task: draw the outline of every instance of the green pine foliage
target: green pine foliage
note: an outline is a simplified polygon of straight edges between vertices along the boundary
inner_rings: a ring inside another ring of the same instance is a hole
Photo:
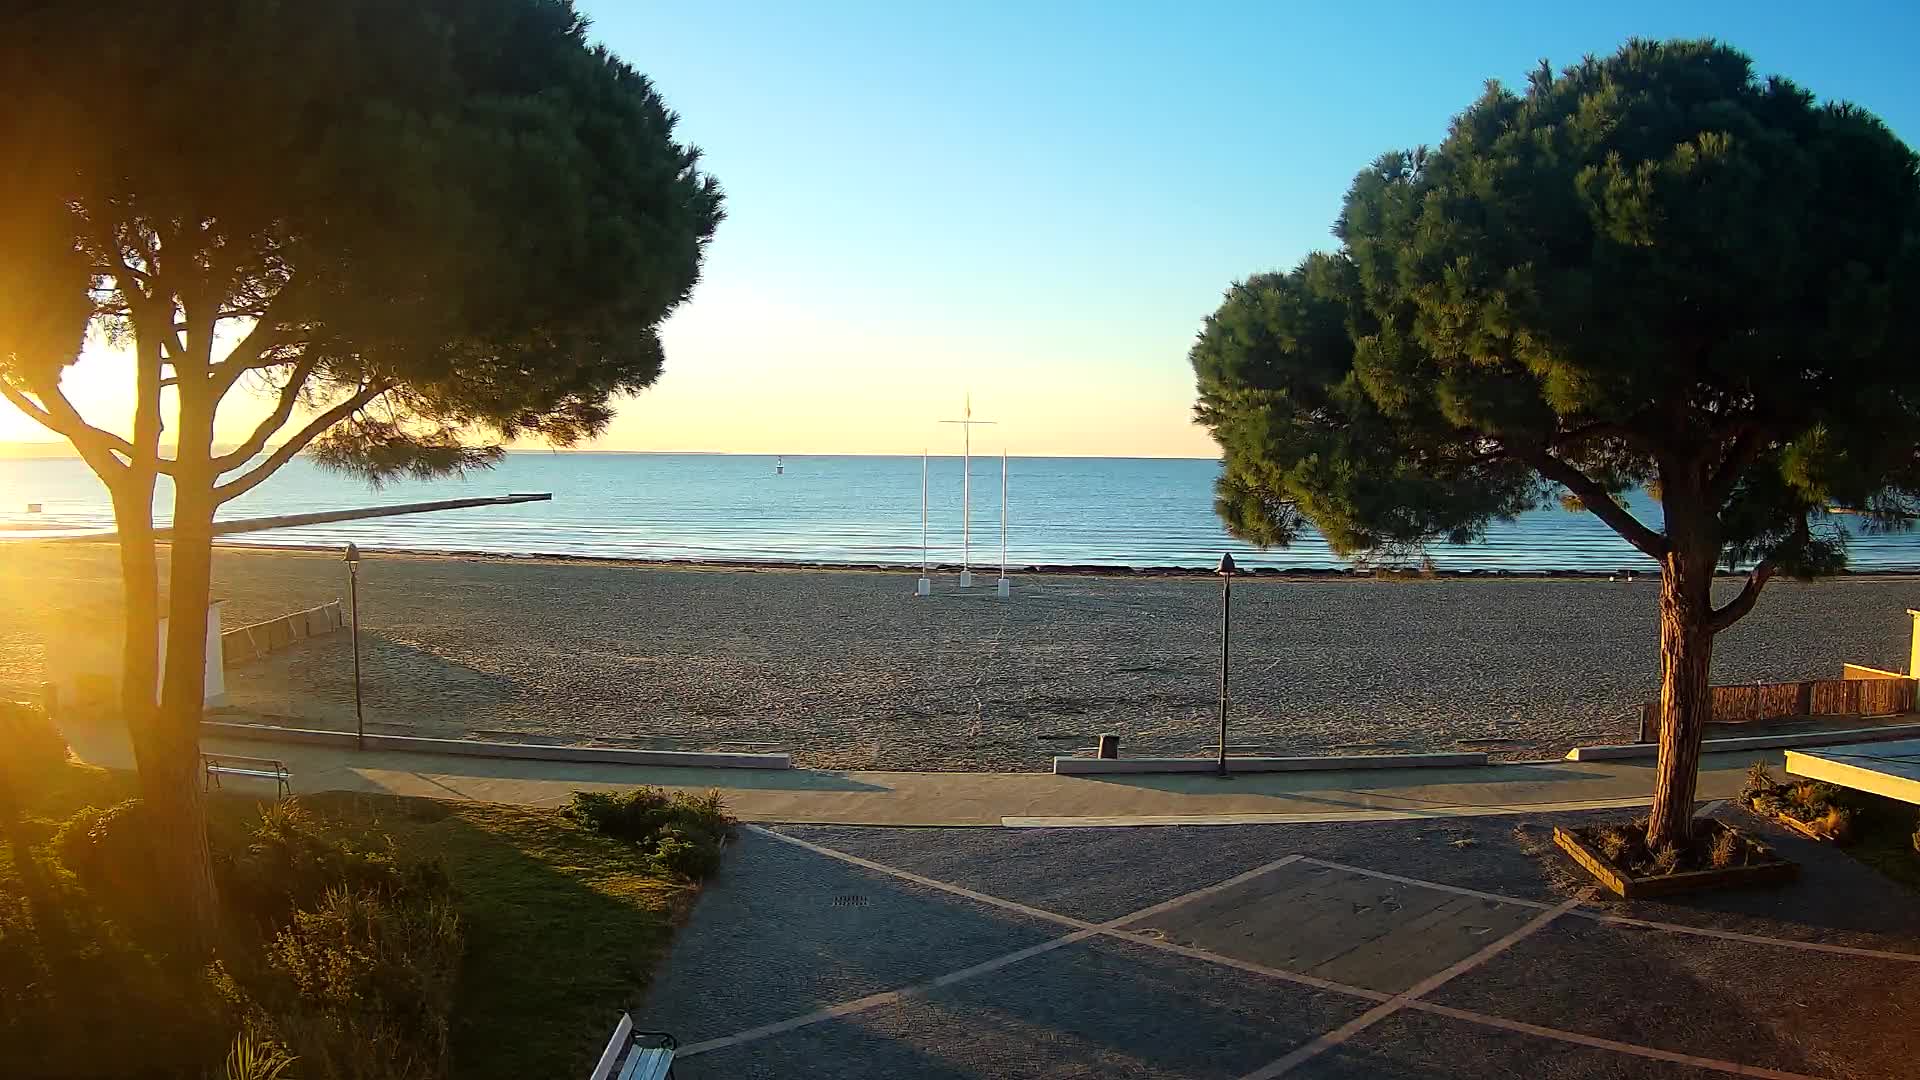
[[[1744,54],[1711,41],[1632,42],[1614,55],[1534,74],[1522,92],[1494,86],[1456,118],[1440,146],[1387,154],[1356,177],[1335,227],[1340,249],[1233,285],[1192,346],[1201,419],[1224,450],[1219,512],[1233,533],[1261,545],[1285,545],[1309,522],[1344,554],[1471,540],[1487,525],[1566,494],[1660,559],[1675,536],[1631,519],[1612,497],[1632,486],[1655,484],[1691,555],[1766,561],[1784,573],[1821,574],[1844,564],[1844,539],[1825,514],[1834,505],[1866,510],[1875,524],[1902,526],[1920,494],[1920,365],[1902,325],[1920,291],[1920,190],[1914,153],[1865,110],[1823,102],[1783,78],[1758,79]]]
[[[1661,567],[1663,751],[1691,761],[1705,730],[1713,637],[1747,615],[1775,574],[1809,577],[1845,567],[1846,535],[1831,515],[1836,508],[1860,514],[1870,528],[1906,528],[1920,510],[1920,359],[1904,321],[1920,304],[1920,167],[1913,152],[1872,115],[1850,104],[1825,104],[1783,78],[1758,78],[1748,57],[1716,41],[1638,41],[1556,72],[1543,64],[1520,93],[1494,84],[1454,120],[1440,145],[1385,154],[1355,178],[1334,229],[1339,249],[1232,285],[1189,352],[1198,383],[1197,415],[1224,452],[1215,505],[1231,533],[1262,546],[1286,546],[1310,523],[1341,555],[1402,558],[1437,542],[1470,542],[1492,523],[1553,502],[1594,515]],[[1656,846],[1684,843],[1696,769],[1664,773],[1649,827]],[[1739,595],[1717,604],[1712,581],[1720,563],[1752,567]],[[1662,520],[1642,522],[1617,497],[1636,486],[1657,494]]]
[[[650,386],[664,362],[656,327],[691,292],[721,213],[722,194],[649,79],[587,38],[588,23],[569,0],[426,0],[417,3],[218,0],[179,7],[113,0],[93,5],[25,4],[0,23],[0,86],[9,101],[0,134],[10,184],[0,223],[10,256],[0,273],[0,370],[45,404],[88,327],[164,350],[177,367],[224,362],[189,336],[181,349],[161,322],[218,323],[236,347],[213,381],[223,393],[250,370],[297,402],[360,401],[313,433],[316,458],[378,480],[486,465],[505,438],[574,443],[605,427],[612,397]],[[222,462],[235,471],[278,436],[285,415],[243,454]]]

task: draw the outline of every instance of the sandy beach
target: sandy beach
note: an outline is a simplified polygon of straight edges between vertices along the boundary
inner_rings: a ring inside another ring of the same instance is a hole
[[[942,577],[931,601],[913,598],[913,572],[699,569],[516,559],[370,555],[362,568],[367,716],[372,728],[452,737],[527,738],[665,748],[793,750],[797,764],[832,768],[1039,769],[1105,731],[1121,732],[1125,752],[1200,753],[1214,742],[1219,587],[1204,577],[1022,575],[1009,603]],[[1509,758],[1555,755],[1574,743],[1633,737],[1627,711],[1657,689],[1656,582],[1582,579],[1267,579],[1241,580],[1234,592],[1233,746],[1248,754],[1484,749]],[[1903,668],[1911,606],[1920,606],[1920,578],[1879,576],[1772,585],[1754,614],[1719,640],[1715,682],[1833,677],[1844,660]],[[118,579],[111,550],[98,545],[9,546],[0,578],[0,686],[21,693],[40,681],[46,627],[71,612],[113,604]],[[353,721],[350,640],[340,633],[228,671],[233,710],[272,722],[350,728]],[[331,553],[220,549],[214,584],[229,628],[337,598],[345,592],[344,567]]]

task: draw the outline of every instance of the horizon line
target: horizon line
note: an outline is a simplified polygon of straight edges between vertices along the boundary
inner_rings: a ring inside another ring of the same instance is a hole
[[[910,451],[830,451],[826,452],[697,450],[658,450],[556,447],[507,447],[504,453],[518,455],[550,455],[589,454],[643,456],[708,456],[825,458],[830,457],[890,457],[909,458],[916,456]],[[80,460],[80,455],[64,440],[0,442],[0,460]],[[1008,458],[1042,459],[1218,461],[1220,457],[1171,454],[1036,453],[1008,454]],[[944,452],[925,455],[932,457],[961,457],[965,455]],[[986,459],[996,455],[984,452],[973,456]]]

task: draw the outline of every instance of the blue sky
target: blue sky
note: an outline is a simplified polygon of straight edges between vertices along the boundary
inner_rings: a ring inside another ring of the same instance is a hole
[[[1191,423],[1187,343],[1230,281],[1331,245],[1328,229],[1350,178],[1382,151],[1442,139],[1447,122],[1491,77],[1515,84],[1544,56],[1560,66],[1634,36],[1718,36],[1826,98],[1848,98],[1878,113],[1909,141],[1920,139],[1920,80],[1913,76],[1920,4],[1489,3],[1391,5],[1060,3],[646,3],[582,0],[599,39],[653,77],[729,193],[729,208],[695,299],[667,326],[668,370],[658,387],[625,407],[603,445],[618,449],[913,453],[954,439],[934,421],[956,414],[970,389],[977,412],[1006,422],[987,441],[1019,453],[1211,455],[1211,443]]]
[[[695,302],[669,326],[669,374],[648,399],[627,407],[609,442],[637,447],[815,451],[916,451],[970,386],[978,410],[1009,421],[1003,438],[1017,452],[1209,455],[1212,445],[1191,424],[1186,345],[1229,281],[1330,245],[1328,230],[1349,179],[1379,152],[1438,139],[1489,77],[1516,84],[1544,56],[1560,66],[1634,36],[1718,36],[1826,98],[1849,98],[1877,112],[1909,140],[1920,136],[1920,81],[1912,77],[1920,5],[1626,3],[1410,5],[1172,4],[630,4],[586,2],[597,36],[654,78],[728,191],[730,207]]]

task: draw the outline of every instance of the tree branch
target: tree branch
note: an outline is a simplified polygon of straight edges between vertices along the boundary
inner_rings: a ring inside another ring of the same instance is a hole
[[[273,313],[292,288],[292,280],[284,281],[273,299],[258,309],[247,312],[232,311],[216,317],[216,321],[249,313],[257,319],[246,335],[212,370],[213,385],[217,394],[224,395],[246,371],[257,369],[259,358],[269,349],[280,342],[280,325],[273,317]]]
[[[1637,549],[1655,560],[1663,559],[1671,549],[1667,539],[1649,528],[1615,500],[1610,492],[1577,468],[1542,449],[1520,457],[1547,479],[1563,485],[1579,498],[1584,508],[1600,519]]]
[[[37,404],[19,389],[0,379],[0,394],[23,413],[47,429],[68,439],[92,463],[89,451],[99,455],[120,454],[130,461],[136,457],[132,444],[119,436],[87,423],[64,396],[56,391],[50,394],[39,388],[34,389],[34,394],[42,398],[46,405]]]
[[[309,357],[300,361],[279,393],[279,400],[273,412],[259,424],[249,438],[229,453],[216,458],[212,463],[216,477],[244,465],[264,450],[270,438],[288,422],[299,401],[300,393],[318,365],[318,359]]]
[[[1594,438],[1618,438],[1624,441],[1629,440],[1633,434],[1629,428],[1613,422],[1595,422],[1570,429],[1551,438],[1550,444],[1553,448],[1560,449],[1576,446]]]
[[[332,407],[312,421],[296,436],[276,449],[264,462],[234,480],[216,487],[214,493],[216,505],[231,501],[256,487],[304,449],[318,436],[391,389],[390,385],[383,384],[376,386],[366,386],[344,401]]]
[[[1775,561],[1770,557],[1763,560],[1751,571],[1741,592],[1725,605],[1714,610],[1709,617],[1708,624],[1711,633],[1717,634],[1731,627],[1751,611],[1768,581],[1776,574],[1777,568]]]
[[[224,395],[246,372],[275,364],[262,365],[258,362],[264,352],[279,343],[279,330],[264,319],[259,320],[243,339],[219,362],[213,365],[211,376],[212,384],[217,394]]]
[[[1731,494],[1740,474],[1758,457],[1766,442],[1765,434],[1758,426],[1748,425],[1740,428],[1726,454],[1708,481],[1708,491],[1716,513]]]
[[[152,262],[149,255],[147,270],[136,270],[128,263],[117,233],[111,224],[103,224],[100,239],[104,242],[103,250],[108,256],[107,265],[102,269],[116,278],[116,285],[123,294],[127,292],[123,284],[129,280],[145,287],[144,291],[136,289],[133,298],[146,303],[153,299],[153,283]]]

